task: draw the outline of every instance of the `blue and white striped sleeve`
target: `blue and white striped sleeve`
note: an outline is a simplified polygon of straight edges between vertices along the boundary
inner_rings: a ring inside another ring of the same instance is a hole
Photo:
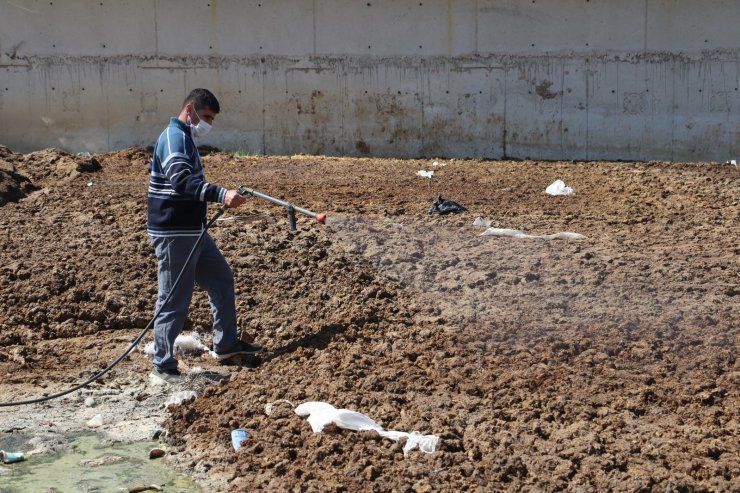
[[[193,200],[223,203],[227,190],[222,187],[206,182],[201,167],[197,165],[197,151],[188,144],[188,140],[183,132],[173,129],[167,133],[167,140],[166,153],[162,160],[162,170],[169,180],[175,193]]]

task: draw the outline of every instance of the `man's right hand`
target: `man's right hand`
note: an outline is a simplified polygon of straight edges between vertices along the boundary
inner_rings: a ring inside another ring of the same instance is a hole
[[[246,199],[235,190],[228,190],[224,198],[224,204],[231,208],[235,208],[241,205],[246,202]]]

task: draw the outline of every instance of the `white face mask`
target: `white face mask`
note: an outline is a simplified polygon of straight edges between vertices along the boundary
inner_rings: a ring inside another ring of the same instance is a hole
[[[193,111],[199,119],[199,123],[196,125],[190,124],[191,132],[192,136],[196,138],[201,138],[208,134],[213,127],[199,116],[197,112],[193,108]]]

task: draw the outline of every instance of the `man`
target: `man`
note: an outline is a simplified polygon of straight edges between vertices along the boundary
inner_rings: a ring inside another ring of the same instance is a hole
[[[185,100],[179,116],[172,118],[156,143],[152,159],[148,195],[148,217],[147,232],[155,249],[158,261],[158,299],[156,309],[159,310],[182,270],[182,277],[170,299],[156,318],[154,325],[154,360],[153,379],[168,383],[179,383],[182,379],[174,353],[174,343],[186,320],[195,282],[207,291],[213,317],[214,330],[213,352],[218,360],[225,360],[239,354],[255,354],[262,348],[258,345],[240,341],[237,334],[233,273],[212,238],[206,234],[186,266],[185,261],[203,230],[207,214],[207,202],[221,203],[233,208],[245,203],[245,199],[234,190],[229,190],[205,181],[201,160],[193,138],[204,136],[211,128],[220,106],[214,95],[206,89],[194,89]]]

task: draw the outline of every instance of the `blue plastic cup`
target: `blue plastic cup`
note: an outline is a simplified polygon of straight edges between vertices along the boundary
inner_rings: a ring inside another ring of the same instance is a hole
[[[241,442],[248,438],[249,434],[245,429],[238,428],[231,431],[231,435],[232,445],[235,450],[239,450],[241,447]]]

